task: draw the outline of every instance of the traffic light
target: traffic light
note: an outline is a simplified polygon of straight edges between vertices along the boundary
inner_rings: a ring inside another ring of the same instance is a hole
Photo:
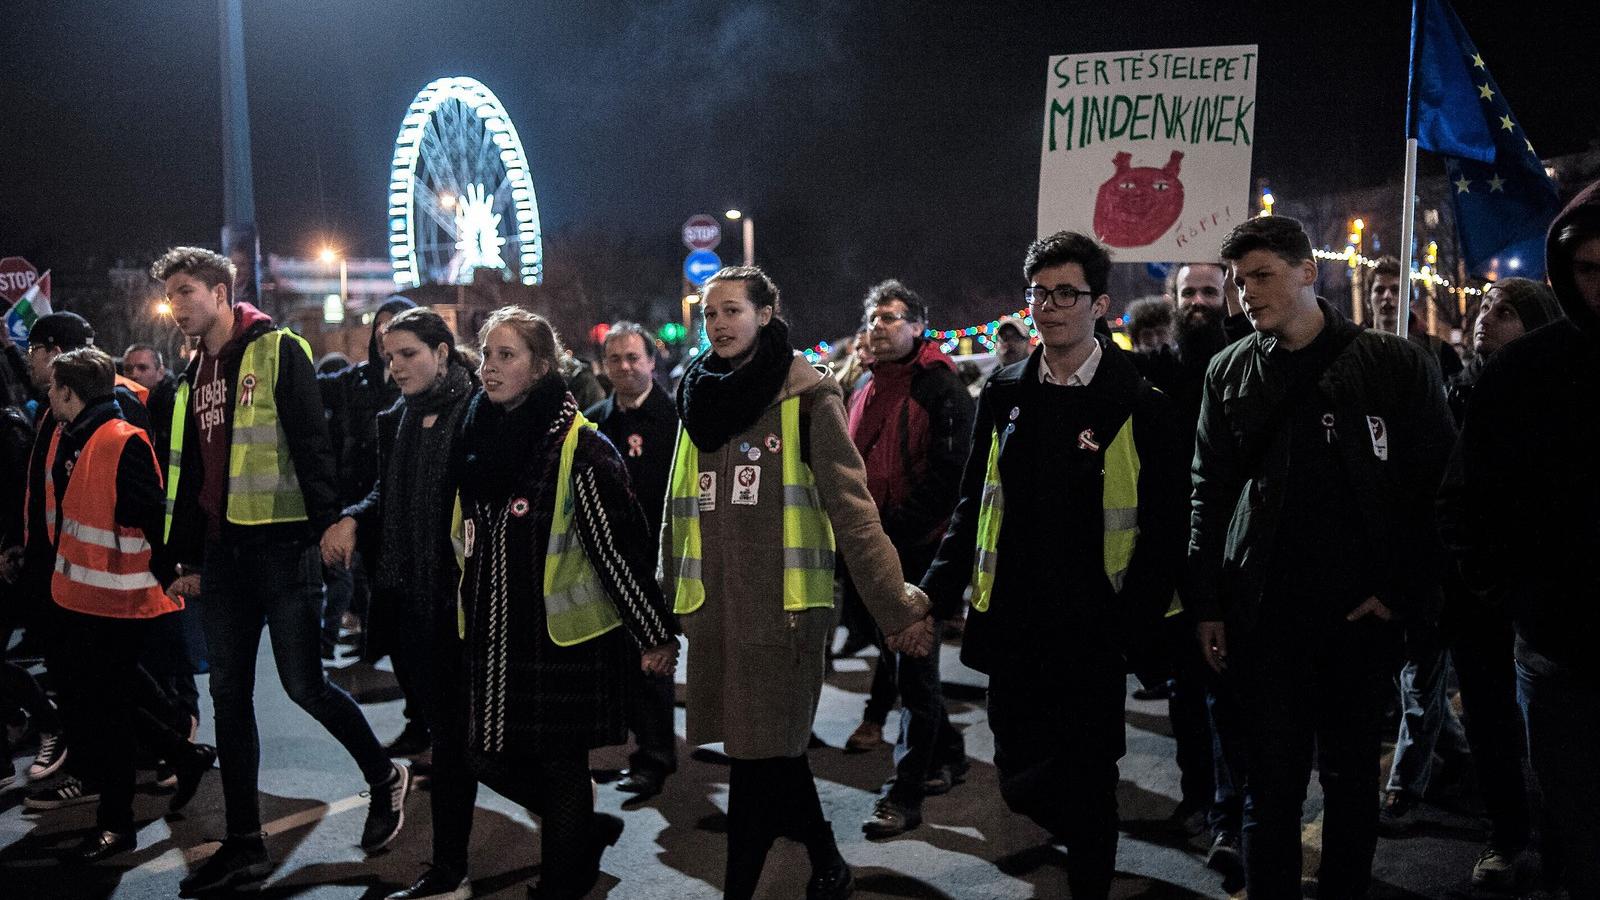
[[[685,333],[685,329],[682,324],[674,322],[669,322],[662,325],[658,331],[658,336],[665,342],[669,344],[674,344],[680,342],[684,337]]]

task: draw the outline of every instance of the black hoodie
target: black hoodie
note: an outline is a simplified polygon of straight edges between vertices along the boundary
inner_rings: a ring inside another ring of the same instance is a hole
[[[378,320],[385,313],[396,315],[417,305],[404,297],[396,295],[387,299],[374,314],[366,361],[331,374],[318,376],[337,465],[338,502],[343,507],[358,503],[368,495],[378,478],[377,414],[394,406],[400,397],[400,390],[388,379],[379,343]]]
[[[1600,321],[1576,288],[1570,256],[1558,247],[1555,238],[1570,223],[1584,221],[1594,237],[1600,237],[1600,182],[1582,191],[1554,221],[1547,244],[1547,273],[1566,316],[1507,344],[1487,364],[1467,405],[1461,437],[1440,495],[1439,514],[1442,534],[1469,587],[1509,609],[1516,624],[1519,657],[1532,666],[1553,663],[1600,674],[1600,655],[1593,650],[1600,628],[1600,478],[1594,457],[1600,434]]]

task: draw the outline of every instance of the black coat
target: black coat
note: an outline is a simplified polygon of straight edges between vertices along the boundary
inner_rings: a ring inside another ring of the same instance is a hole
[[[988,380],[979,399],[970,454],[958,502],[934,563],[921,583],[938,610],[956,607],[972,578],[979,514],[993,436],[1002,433],[998,466],[1006,505],[998,542],[999,558],[990,610],[970,613],[961,656],[966,665],[988,673],[1012,660],[1058,656],[1066,639],[1109,652],[1126,651],[1153,626],[1170,605],[1182,566],[1188,446],[1169,400],[1139,376],[1129,356],[1107,345],[1098,370],[1087,387],[1046,386],[1039,382],[1040,347],[1026,361],[999,370]],[[1139,461],[1139,541],[1119,594],[1104,574],[1102,512],[1103,451],[1131,415]],[[1091,451],[1077,442],[1087,428],[1101,449]]]
[[[1360,329],[1319,298],[1326,325],[1349,343],[1322,374],[1317,388],[1329,402],[1340,425],[1338,442],[1344,472],[1364,526],[1362,559],[1371,562],[1364,579],[1375,587],[1376,595],[1397,612],[1427,617],[1437,613],[1441,556],[1431,523],[1432,501],[1455,436],[1437,364],[1415,344],[1389,334]],[[1194,455],[1189,573],[1183,602],[1198,618],[1248,626],[1255,621],[1272,558],[1273,539],[1283,515],[1283,501],[1290,474],[1290,429],[1287,419],[1274,413],[1289,387],[1288,376],[1270,359],[1277,340],[1259,331],[1217,355],[1208,370]],[[1369,417],[1381,418],[1387,431],[1388,459],[1380,459],[1369,433]]]

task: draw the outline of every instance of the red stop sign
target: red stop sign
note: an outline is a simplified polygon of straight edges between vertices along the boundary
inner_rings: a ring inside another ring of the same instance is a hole
[[[683,225],[682,238],[685,245],[694,250],[712,250],[720,243],[721,227],[716,218],[706,214],[696,214],[688,219]]]
[[[0,259],[0,295],[9,303],[15,303],[38,279],[38,270],[32,263],[22,257],[13,256]]]

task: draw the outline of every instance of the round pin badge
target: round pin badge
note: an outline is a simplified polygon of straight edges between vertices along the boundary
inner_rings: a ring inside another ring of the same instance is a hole
[[[510,511],[512,515],[519,517],[523,517],[529,512],[530,506],[529,501],[524,498],[515,498],[510,505]]]
[[[751,448],[751,444],[747,441],[745,442],[741,442],[739,446],[739,452],[742,454],[748,453]]]
[[[1009,413],[1009,419],[1013,421],[1017,420],[1020,414],[1020,407],[1013,407]]]
[[[750,447],[746,454],[747,458],[751,461],[758,461],[761,456],[761,452],[758,448]]]
[[[770,433],[765,437],[765,445],[768,451],[775,453],[779,452],[781,447],[781,442],[776,434]]]

